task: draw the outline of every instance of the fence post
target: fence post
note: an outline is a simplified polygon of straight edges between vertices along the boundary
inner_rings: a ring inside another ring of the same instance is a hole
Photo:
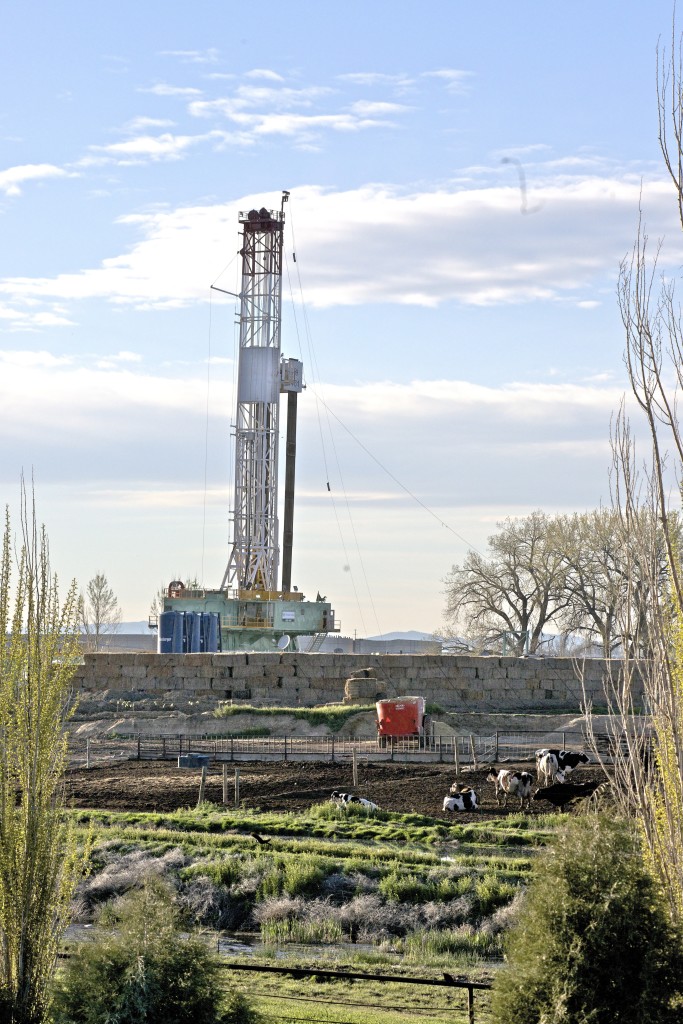
[[[288,759],[287,746],[287,736],[285,736],[284,739],[284,759],[285,763]]]
[[[166,755],[166,741],[165,737],[162,737],[162,759],[165,759]]]
[[[566,749],[566,733],[563,731],[562,735],[563,739],[562,743],[563,749]]]
[[[474,1007],[474,991],[472,987],[468,985],[467,992],[467,996],[468,1018],[469,1024],[475,1024]]]
[[[459,778],[460,774],[459,753],[458,748],[458,736],[454,734],[454,760],[455,768],[456,780]]]
[[[240,770],[239,766],[235,766],[235,807],[238,808],[240,801]]]
[[[477,762],[474,738],[473,734],[470,734],[470,744],[472,759],[473,766],[476,770],[477,766]]]
[[[230,760],[234,762],[234,737],[230,737]]]
[[[331,737],[331,760],[334,764],[335,758],[335,738],[334,733]]]
[[[222,771],[223,777],[222,781],[223,785],[222,801],[225,806],[228,802],[228,769],[227,762],[223,762]]]
[[[86,768],[90,769],[90,738],[86,738]]]
[[[439,735],[438,740],[439,762],[440,764],[443,760],[442,753],[442,739],[441,735]]]
[[[178,737],[179,741],[179,756],[182,756],[183,752],[183,738],[181,733]]]
[[[356,787],[358,786],[358,776],[357,753],[355,748],[352,753],[352,770],[353,786]]]
[[[140,734],[138,734],[137,741],[137,760],[141,760],[141,743]]]
[[[205,795],[205,786],[206,782],[207,770],[206,766],[202,766],[201,773],[198,800],[197,806],[199,807],[204,801]]]
[[[500,732],[496,731],[495,736],[495,744],[494,763],[497,763],[499,759],[499,733]]]

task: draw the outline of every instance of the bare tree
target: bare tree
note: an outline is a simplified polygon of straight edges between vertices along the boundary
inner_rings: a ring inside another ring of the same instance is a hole
[[[99,651],[106,642],[106,637],[117,631],[121,620],[121,613],[118,601],[104,573],[97,573],[87,584],[85,595],[81,594],[79,601],[80,616],[82,629],[88,638],[88,643],[92,650]]]
[[[635,404],[647,428],[648,454],[642,465],[636,455],[634,436],[623,405],[614,428],[615,498],[626,538],[628,598],[623,607],[624,632],[636,636],[646,630],[648,657],[640,662],[626,661],[610,676],[608,695],[615,714],[612,745],[616,758],[616,788],[623,810],[638,816],[650,866],[667,898],[673,919],[683,923],[683,638],[683,586],[679,518],[683,464],[683,437],[677,411],[683,392],[683,328],[674,282],[658,275],[659,244],[650,258],[648,238],[641,221],[632,254],[621,266],[618,301],[626,335],[626,365]],[[672,180],[683,227],[683,54],[673,29],[671,54],[658,49],[657,87],[660,143],[666,167]],[[667,572],[666,587],[659,586],[662,548],[665,553]],[[647,588],[648,603],[637,599],[638,588]],[[647,720],[634,714],[644,706],[650,713]],[[654,521],[659,525],[656,531],[646,527]]]
[[[564,589],[565,570],[562,557],[553,542],[550,518],[538,510],[525,518],[507,520],[498,524],[500,532],[488,539],[490,557],[486,558],[474,551],[469,552],[461,566],[454,566],[445,581],[447,598],[446,619],[462,624],[469,637],[477,637],[480,646],[496,643],[503,633],[507,637],[510,654],[522,654],[527,648],[533,654],[538,648],[544,630],[567,605],[568,599]]]

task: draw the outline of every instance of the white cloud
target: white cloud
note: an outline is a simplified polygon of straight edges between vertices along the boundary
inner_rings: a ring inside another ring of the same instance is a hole
[[[275,71],[267,69],[256,68],[246,73],[245,77],[249,78],[270,80],[271,81],[283,82],[284,78]]]
[[[206,50],[174,50],[162,51],[160,55],[171,57],[179,58],[182,63],[213,64],[217,62],[219,58],[219,51],[215,48],[209,48]]]
[[[555,301],[579,303],[588,310],[612,288],[620,260],[631,246],[641,194],[641,182],[622,177],[583,177],[554,179],[548,175],[534,187],[534,201],[543,203],[536,217],[520,216],[518,187],[514,184],[406,192],[390,186],[375,185],[339,192],[307,186],[291,190],[291,210],[296,212],[298,257],[309,304],[321,307],[382,303],[434,306],[447,301],[478,305]],[[142,308],[176,308],[207,299],[208,286],[225,260],[226,247],[236,238],[237,210],[279,204],[279,195],[245,196],[233,204],[193,206],[129,216],[119,219],[137,232],[140,238],[125,252],[102,261],[101,265],[50,278],[6,278],[0,282],[0,295],[5,297],[0,316],[26,325],[43,312],[66,319],[64,304],[95,297]],[[642,184],[642,200],[652,237],[677,233],[667,182],[647,181]],[[299,115],[274,115],[260,128],[264,132],[304,130],[288,120]],[[675,266],[683,256],[675,244],[662,256]],[[336,121],[337,131],[360,130],[358,122]],[[168,149],[161,145],[158,158],[179,152],[169,140]]]
[[[441,69],[421,73],[421,78],[435,78],[442,81],[447,89],[454,92],[462,92],[466,86],[473,73],[469,71],[452,69]]]
[[[150,129],[171,127],[175,124],[172,120],[140,116],[132,119],[123,126],[123,131],[136,134],[142,131],[146,131]]]
[[[93,151],[111,159],[118,164],[125,165],[149,161],[154,162],[179,159],[183,157],[188,149],[205,141],[212,135],[174,135],[170,133],[164,133],[158,136],[140,135],[122,142],[101,146],[95,146],[91,147]]]
[[[192,97],[201,95],[202,91],[194,87],[180,87],[174,86],[164,83],[159,83],[154,86],[139,90],[159,96],[164,96],[173,97],[177,96],[186,97]]]
[[[357,72],[343,74],[338,76],[339,80],[348,82],[355,85],[364,86],[387,86],[393,88],[404,89],[413,85],[416,79],[404,74],[389,74],[377,72]]]
[[[404,105],[391,102],[386,102],[362,100],[357,100],[351,106],[351,110],[356,114],[367,117],[380,116],[405,113],[409,112],[414,108]]]
[[[22,187],[26,182],[43,180],[50,178],[70,176],[68,172],[62,168],[51,164],[28,164],[11,167],[0,171],[0,190],[8,196],[15,197],[21,195]]]

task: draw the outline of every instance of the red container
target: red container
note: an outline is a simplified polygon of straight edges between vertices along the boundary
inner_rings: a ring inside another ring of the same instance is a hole
[[[425,702],[424,697],[405,697],[398,699],[390,699],[378,701],[376,705],[378,735],[386,737],[411,736],[417,736],[421,734],[424,726]]]

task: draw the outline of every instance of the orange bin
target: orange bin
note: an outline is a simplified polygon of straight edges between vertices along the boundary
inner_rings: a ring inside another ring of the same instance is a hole
[[[378,735],[387,737],[410,736],[420,735],[424,727],[425,701],[424,697],[404,697],[399,699],[388,699],[378,701],[376,705]]]

